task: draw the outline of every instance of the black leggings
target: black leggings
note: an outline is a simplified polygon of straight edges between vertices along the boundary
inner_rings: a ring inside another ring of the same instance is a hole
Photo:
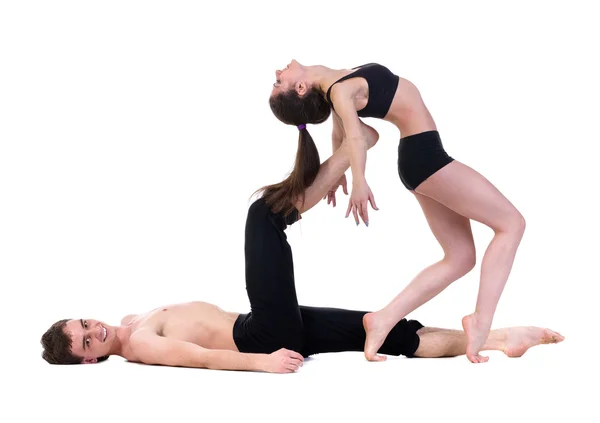
[[[239,315],[233,329],[234,340],[240,352],[255,353],[270,353],[281,348],[286,348],[300,353],[305,357],[319,353],[353,351],[364,351],[365,333],[362,323],[362,318],[366,312],[333,308],[299,306],[296,296],[292,252],[284,230],[300,218],[296,210],[288,217],[272,213],[262,198],[250,205],[247,217],[245,233],[246,287],[251,307],[251,313]],[[383,354],[413,356],[419,345],[419,337],[416,332],[423,327],[418,321],[402,319],[391,331],[379,352]]]

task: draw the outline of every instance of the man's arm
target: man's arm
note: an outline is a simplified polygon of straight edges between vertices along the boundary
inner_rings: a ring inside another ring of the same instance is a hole
[[[233,370],[262,371],[280,373],[295,371],[303,360],[302,356],[292,351],[282,349],[272,354],[252,354],[226,350],[213,350],[204,348],[192,343],[163,337],[146,331],[133,335],[130,341],[131,350],[140,362],[147,364],[182,367],[204,368],[218,370]]]

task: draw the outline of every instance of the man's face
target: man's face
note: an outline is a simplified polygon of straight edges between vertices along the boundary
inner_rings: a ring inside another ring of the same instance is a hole
[[[71,338],[72,342],[71,352],[75,355],[83,357],[82,363],[96,363],[98,358],[109,355],[112,345],[116,338],[116,332],[114,328],[96,320],[88,319],[75,319],[67,322],[64,331]]]

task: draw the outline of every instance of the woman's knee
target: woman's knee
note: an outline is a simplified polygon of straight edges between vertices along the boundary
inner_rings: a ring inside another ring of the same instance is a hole
[[[476,266],[476,252],[474,243],[466,244],[459,247],[456,247],[451,250],[446,252],[445,260],[450,266],[454,274],[458,277],[462,277],[471,271]]]
[[[496,233],[500,233],[499,232],[508,234],[515,238],[515,240],[520,241],[524,234],[526,226],[526,222],[524,216],[515,208],[513,208],[503,216],[501,223],[495,228],[493,228]]]
[[[512,225],[513,231],[518,235],[519,239],[523,237],[525,230],[526,226],[526,222],[524,216],[517,210],[515,210],[515,215],[513,223],[512,221]]]

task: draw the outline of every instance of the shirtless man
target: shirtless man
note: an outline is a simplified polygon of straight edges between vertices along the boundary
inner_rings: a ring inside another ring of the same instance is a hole
[[[290,213],[283,210],[274,211],[268,200],[273,191],[268,191],[251,205],[248,212],[245,232],[246,288],[252,311],[246,314],[228,312],[208,303],[196,302],[164,306],[140,315],[129,315],[122,320],[120,326],[110,326],[100,321],[88,319],[62,320],[53,324],[42,337],[43,359],[53,364],[97,363],[114,354],[134,362],[158,365],[215,369],[260,371],[278,373],[294,372],[301,366],[305,357],[320,353],[350,351],[363,351],[365,340],[363,318],[366,312],[331,308],[299,306],[296,297],[292,255],[284,230],[325,196],[330,188],[349,167],[348,148],[343,144],[332,156],[322,164],[304,191],[292,205]],[[447,357],[466,354],[467,336],[461,331],[423,327],[418,321],[402,319],[391,331],[379,351],[383,354],[413,357]],[[536,344],[561,342],[564,338],[551,330],[532,327],[498,329],[491,332],[483,349],[502,351],[512,357],[519,357]],[[376,142],[376,137],[370,137],[370,147]]]
[[[288,373],[296,371],[303,363],[304,358],[302,354],[283,348],[270,353],[240,353],[234,339],[233,327],[240,314],[225,311],[214,305],[203,302],[191,302],[160,307],[144,314],[126,316],[119,326],[111,326],[99,321],[90,319],[62,320],[54,324],[43,337],[44,359],[53,364],[83,364],[100,362],[112,355],[117,355],[133,362],[170,366],[231,370],[261,371],[275,373]],[[536,327],[517,327],[505,329],[493,330],[483,349],[503,351],[508,357],[519,357],[532,347],[540,344],[561,342],[564,338],[559,334],[550,330]],[[465,332],[424,327],[415,332],[421,339],[413,357],[451,357],[465,354],[467,342]],[[307,333],[332,333],[332,338],[322,352],[343,351],[348,344],[355,351],[362,351],[365,339],[364,330],[361,323],[364,312],[338,310],[354,316],[354,338],[335,335],[336,322],[314,320],[306,329]],[[397,336],[401,344],[401,334],[392,332],[388,337],[387,353],[394,348],[393,337]],[[329,326],[322,329],[322,323]]]

